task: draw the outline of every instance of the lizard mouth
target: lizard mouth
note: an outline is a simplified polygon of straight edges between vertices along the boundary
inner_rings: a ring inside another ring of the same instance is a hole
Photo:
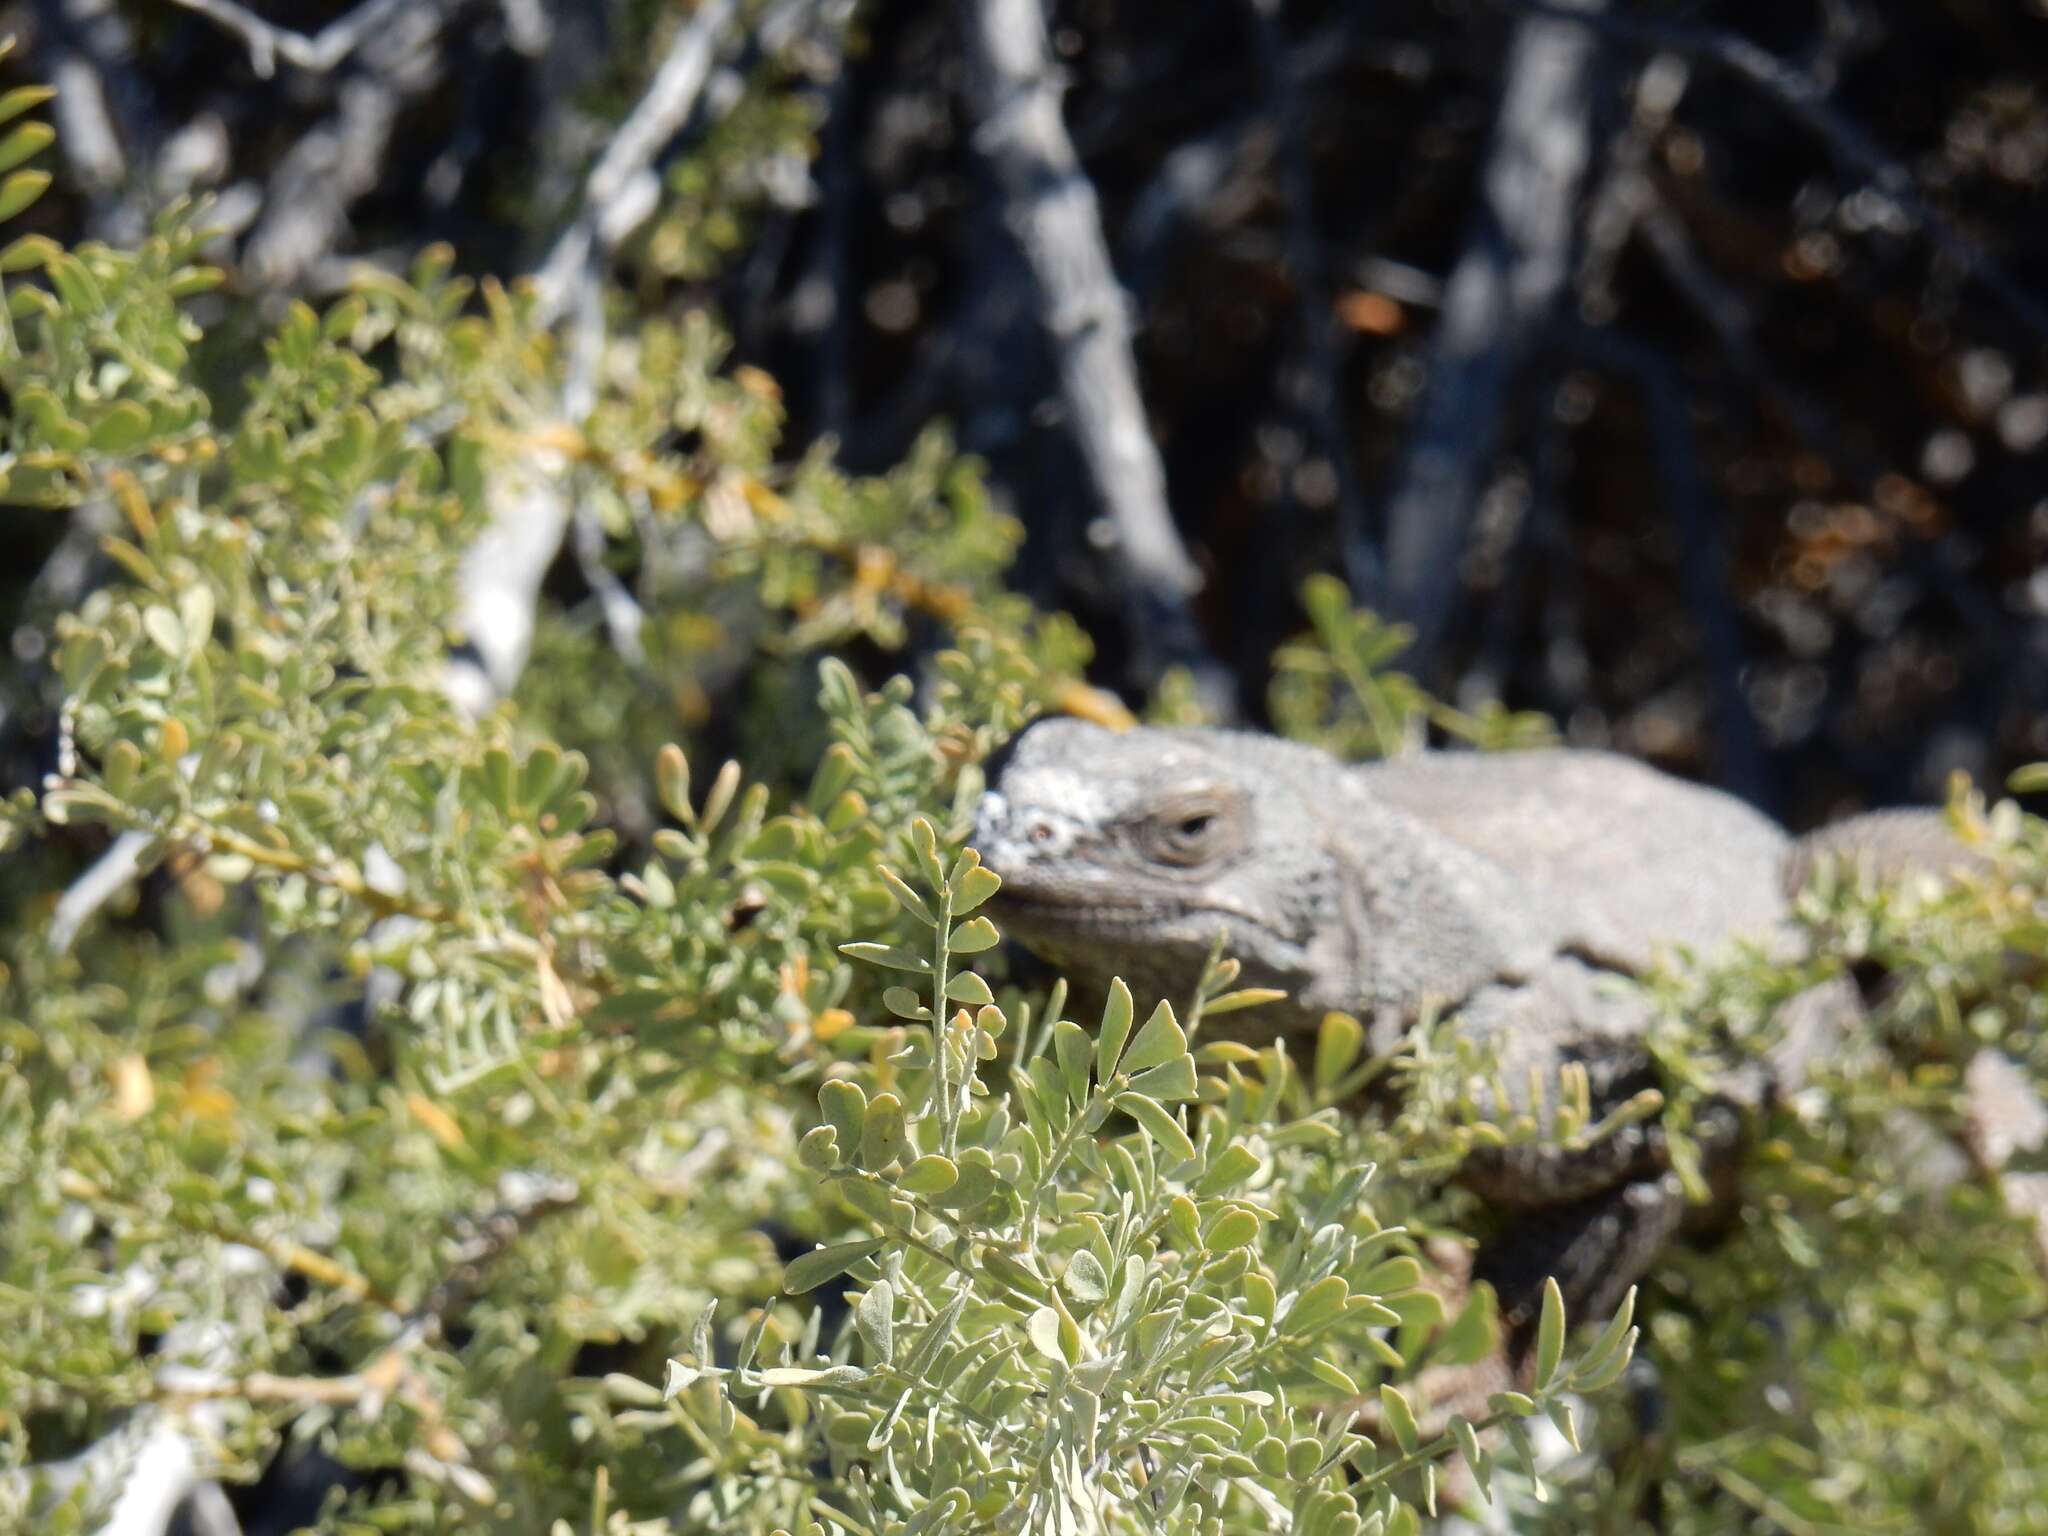
[[[1133,922],[1144,918],[1166,916],[1189,909],[1179,904],[1144,899],[1093,897],[1080,900],[1039,894],[1019,894],[1004,888],[990,902],[1000,912],[1035,924],[1048,922],[1076,925],[1100,921]]]
[[[1162,922],[1211,919],[1217,924],[1246,925],[1285,938],[1270,925],[1241,912],[1198,902],[1101,893],[1058,895],[1008,884],[990,900],[994,912],[1028,934],[1057,930],[1063,932],[1099,932],[1143,928],[1155,934]]]

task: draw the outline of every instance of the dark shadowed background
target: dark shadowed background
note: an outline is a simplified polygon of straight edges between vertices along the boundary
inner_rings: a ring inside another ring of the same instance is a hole
[[[793,447],[830,435],[850,469],[886,468],[930,419],[947,418],[1026,530],[1017,583],[1097,636],[1097,678],[1137,700],[1170,665],[1192,666],[1213,707],[1260,720],[1272,648],[1302,625],[1298,585],[1312,571],[1342,572],[1359,601],[1419,627],[1412,667],[1447,696],[1549,711],[1575,742],[1613,745],[1736,790],[1800,825],[1858,804],[1935,797],[1955,767],[1989,781],[2048,750],[2048,302],[2036,280],[2048,255],[2048,16],[2038,2],[1598,4],[1086,0],[1052,7],[1045,58],[990,75],[968,45],[1014,22],[1010,4],[889,0],[856,8],[784,3],[719,9],[711,86],[660,159],[680,197],[747,188],[749,221],[645,229],[617,249],[650,311],[712,303],[785,392]],[[164,196],[212,191],[236,301],[334,290],[357,257],[402,268],[427,241],[452,241],[462,268],[515,273],[546,261],[594,155],[646,85],[675,17],[647,0],[429,0],[357,7],[279,0],[224,19],[204,4],[23,0],[0,9],[13,81],[52,80],[63,173],[29,221],[56,235],[132,239]],[[1128,300],[1128,350],[1177,539],[1126,559],[1145,498],[1088,457],[1048,323],[1089,347],[1116,306],[1073,269],[1054,303],[1033,276],[1019,218],[1078,198]],[[60,523],[16,522],[4,563],[9,606],[59,583]],[[1030,161],[1029,99],[1048,83],[1065,85],[1062,120],[1078,169]],[[260,17],[330,50],[264,64]],[[221,395],[233,395],[250,337],[214,335]],[[10,723],[16,764],[47,752],[32,711]],[[795,78],[795,96],[741,95],[749,75]],[[572,599],[584,580],[566,549],[548,579]],[[1161,579],[1189,561],[1200,589]]]

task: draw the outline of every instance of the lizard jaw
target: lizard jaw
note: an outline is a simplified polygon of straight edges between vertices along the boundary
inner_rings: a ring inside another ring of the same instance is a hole
[[[1157,937],[1166,924],[1195,923],[1213,917],[1216,926],[1251,927],[1282,943],[1297,941],[1265,921],[1232,906],[1169,898],[1152,898],[1104,893],[1084,895],[1018,890],[1014,884],[1005,887],[990,902],[996,916],[1013,924],[1021,938],[1053,933],[1146,933]]]

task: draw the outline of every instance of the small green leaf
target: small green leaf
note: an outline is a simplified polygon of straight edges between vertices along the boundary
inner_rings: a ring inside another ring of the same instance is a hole
[[[1043,1306],[1033,1313],[1027,1323],[1027,1335],[1034,1347],[1046,1358],[1062,1364],[1067,1363],[1067,1357],[1061,1346],[1062,1318],[1052,1306]]]
[[[0,221],[14,217],[36,201],[52,182],[50,174],[40,170],[20,170],[0,182]]]
[[[44,122],[33,121],[22,124],[0,139],[0,171],[11,170],[49,146],[56,137],[54,129]]]
[[[741,781],[741,770],[737,762],[729,760],[721,766],[713,781],[698,819],[702,834],[707,838],[714,833],[738,792]]]
[[[1346,1399],[1353,1399],[1359,1396],[1360,1390],[1354,1378],[1332,1363],[1312,1356],[1306,1364],[1310,1374]]]
[[[855,1312],[856,1325],[871,1364],[886,1366],[893,1362],[893,1321],[894,1291],[890,1282],[885,1279],[876,1282],[862,1298]]]
[[[19,237],[0,250],[0,273],[12,273],[38,267],[45,267],[53,256],[60,254],[62,248],[46,236],[34,234]]]
[[[1577,1364],[1574,1384],[1578,1385],[1578,1378],[1602,1372],[1609,1366],[1616,1351],[1625,1349],[1631,1325],[1637,1288],[1630,1287],[1613,1316]]]
[[[1000,889],[1001,881],[998,875],[978,863],[960,874],[954,884],[953,910],[956,916],[972,912],[984,903]]]
[[[215,605],[214,595],[211,587],[202,582],[196,582],[186,589],[180,599],[179,609],[181,625],[188,642],[195,650],[203,648],[211,638],[214,623]]]
[[[1241,1142],[1234,1141],[1211,1153],[1209,1167],[1193,1185],[1194,1193],[1205,1198],[1212,1197],[1241,1185],[1260,1169],[1260,1158]]]
[[[1138,1074],[1130,1080],[1130,1090],[1164,1101],[1181,1102],[1195,1099],[1198,1091],[1198,1080],[1193,1057],[1184,1053],[1176,1059]]]
[[[809,1130],[799,1142],[797,1152],[798,1160],[803,1166],[816,1172],[826,1172],[836,1167],[838,1160],[838,1143],[835,1128],[829,1125],[820,1125]]]
[[[937,919],[924,899],[887,866],[877,866],[876,873],[890,894],[902,909],[929,927],[937,927]]]
[[[695,824],[695,812],[690,800],[690,767],[686,756],[680,747],[672,743],[661,747],[656,760],[656,784],[658,797],[664,809],[673,819],[686,826]]]
[[[1348,1014],[1334,1013],[1325,1014],[1318,1032],[1313,1065],[1313,1082],[1318,1091],[1326,1092],[1338,1082],[1354,1063],[1363,1045],[1364,1031],[1358,1020]]]
[[[1360,1292],[1380,1296],[1414,1289],[1421,1284],[1422,1274],[1419,1262],[1411,1256],[1399,1256],[1374,1266],[1358,1279],[1356,1287]]]
[[[2036,762],[2021,766],[2009,775],[2005,785],[2013,794],[2048,793],[2048,762]]]
[[[936,834],[929,820],[920,816],[913,819],[909,829],[912,849],[926,884],[935,891],[944,891],[947,885],[944,868],[938,856]]]
[[[963,955],[978,953],[991,949],[1000,942],[1000,935],[994,924],[985,917],[976,917],[957,925],[948,939],[948,947],[953,953]]]
[[[0,123],[5,123],[53,98],[57,94],[53,87],[42,85],[25,85],[0,94]]]
[[[1096,1077],[1098,1082],[1107,1083],[1116,1070],[1119,1057],[1125,1045],[1134,1016],[1134,1005],[1130,991],[1121,978],[1114,978],[1110,984],[1096,1040]]]
[[[867,1101],[865,1093],[857,1083],[843,1079],[835,1079],[822,1085],[817,1094],[824,1120],[836,1131],[837,1144],[841,1150],[860,1147],[864,1129]]]
[[[1242,1291],[1247,1311],[1263,1324],[1270,1325],[1276,1313],[1277,1297],[1273,1280],[1262,1272],[1255,1270],[1245,1276]]]
[[[939,1154],[926,1154],[915,1159],[896,1182],[900,1187],[914,1194],[929,1196],[943,1194],[954,1187],[960,1177],[958,1167],[951,1159]]]
[[[1001,1283],[1022,1294],[1035,1297],[1046,1295],[1047,1282],[1017,1259],[993,1246],[982,1249],[981,1260],[984,1269]]]
[[[510,816],[513,805],[514,768],[510,753],[502,747],[491,747],[484,755],[482,762],[482,785],[486,800],[503,814]]]
[[[860,941],[839,945],[839,951],[849,957],[896,970],[928,975],[931,969],[930,960],[903,948],[875,942]]]
[[[1260,1227],[1259,1219],[1251,1212],[1240,1208],[1229,1208],[1211,1223],[1206,1240],[1207,1247],[1214,1252],[1225,1252],[1248,1246],[1258,1238]]]
[[[1413,1451],[1419,1443],[1419,1427],[1407,1399],[1397,1388],[1383,1383],[1378,1389],[1383,1421],[1392,1433],[1403,1454]]]
[[[1306,1335],[1342,1316],[1350,1294],[1348,1285],[1341,1275],[1329,1275],[1315,1282],[1302,1291],[1282,1319],[1281,1327],[1284,1332],[1297,1335]]]
[[[1219,1016],[1285,999],[1288,995],[1284,990],[1269,988],[1241,988],[1221,994],[1205,1001],[1202,1012],[1204,1018]]]
[[[1114,1100],[1115,1107],[1135,1119],[1150,1137],[1177,1163],[1191,1160],[1194,1156],[1194,1146],[1187,1133],[1175,1116],[1157,1101],[1135,1093],[1119,1093]]]
[[[1069,1262],[1062,1283],[1070,1295],[1080,1302],[1092,1304],[1102,1301],[1108,1293],[1108,1276],[1101,1263],[1091,1251],[1081,1248]]]
[[[788,1294],[799,1294],[809,1291],[841,1274],[883,1247],[883,1239],[877,1237],[860,1239],[821,1247],[792,1261],[786,1268],[783,1289]]]
[[[176,615],[167,608],[152,606],[143,610],[142,621],[144,630],[157,647],[174,658],[182,660],[186,652],[186,637],[182,626]]]
[[[1566,1331],[1563,1298],[1555,1277],[1546,1277],[1543,1289],[1532,1381],[1534,1391],[1540,1394],[1548,1388],[1555,1376],[1562,1357]]]
[[[1077,1107],[1087,1099],[1089,1088],[1088,1072],[1090,1043],[1084,1030],[1072,1021],[1061,1020],[1055,1024],[1052,1036],[1055,1054],[1068,1099]]]
[[[908,987],[892,986],[884,990],[883,1001],[886,1008],[897,1017],[918,1021],[928,1020],[932,1017],[930,1009],[921,1002],[917,993]]]
[[[884,1092],[867,1103],[860,1145],[861,1166],[871,1171],[879,1171],[903,1159],[909,1150],[905,1115],[900,1099],[893,1093]]]
[[[1119,1072],[1134,1075],[1149,1068],[1164,1064],[1186,1054],[1186,1036],[1176,1019],[1169,1002],[1161,1000],[1117,1066]]]
[[[986,981],[976,973],[970,971],[960,973],[950,978],[946,988],[946,998],[953,1002],[976,1006],[992,1004],[994,1000],[993,994]]]

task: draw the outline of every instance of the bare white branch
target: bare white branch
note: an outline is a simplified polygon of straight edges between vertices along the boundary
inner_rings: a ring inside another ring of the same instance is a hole
[[[1138,388],[1127,301],[1109,260],[1095,188],[1080,164],[1061,114],[1062,86],[1052,58],[1042,0],[964,0],[962,18],[970,67],[970,107],[977,121],[974,144],[993,170],[1004,200],[1006,217],[1033,275],[1041,318],[1053,341],[1067,416],[1100,495],[1133,594],[1157,611],[1142,631],[1152,641],[1164,630],[1174,636],[1164,661],[1201,662],[1188,601],[1201,585],[1200,573],[1184,546],[1169,508],[1164,471]]]
[[[138,876],[157,839],[142,831],[130,831],[120,834],[96,862],[74,881],[57,903],[47,933],[52,950],[60,954],[68,952],[89,920]]]
[[[294,66],[315,73],[327,73],[344,61],[371,33],[409,5],[412,0],[367,0],[358,8],[328,24],[312,37],[273,25],[231,0],[172,0],[177,4],[204,16],[241,37],[248,49],[252,68],[260,78],[271,78],[280,57]]]
[[[552,323],[570,308],[574,287],[589,272],[593,252],[612,250],[653,212],[660,191],[653,163],[688,120],[709,77],[719,44],[730,36],[738,9],[737,0],[706,0],[677,33],[645,93],[617,131],[586,178],[582,208],[557,241],[535,277],[536,315],[542,324]]]

